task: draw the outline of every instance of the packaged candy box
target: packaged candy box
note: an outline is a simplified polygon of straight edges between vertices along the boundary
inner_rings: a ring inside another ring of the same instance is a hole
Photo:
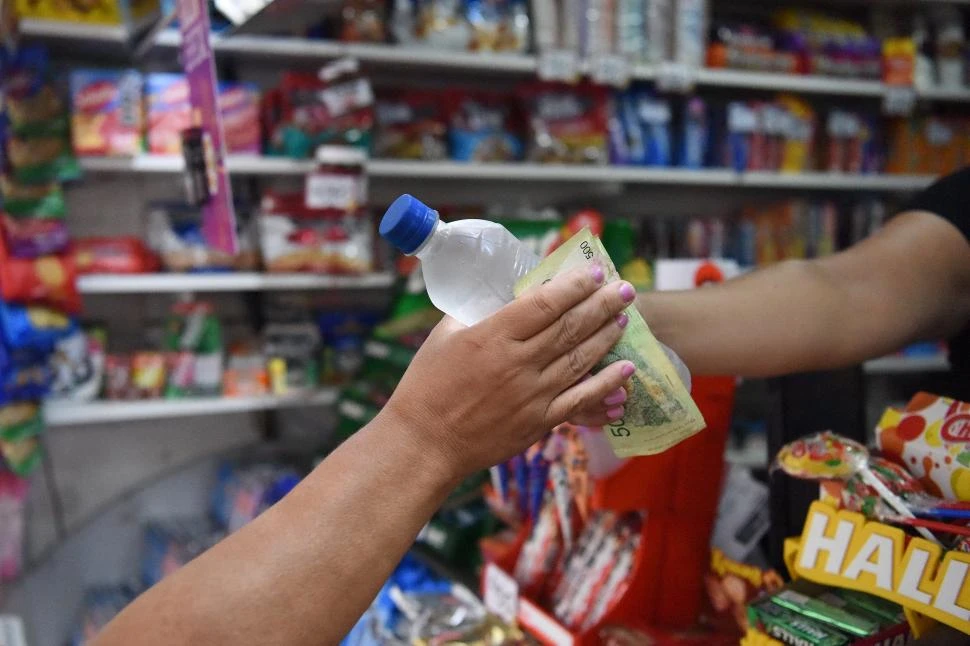
[[[888,409],[883,415],[876,428],[876,444],[886,457],[904,465],[923,485],[930,494],[953,500],[970,501],[970,404],[952,399],[922,392],[915,395],[904,410]]]
[[[141,152],[143,124],[142,103],[142,77],[138,72],[131,70],[74,70],[70,77],[72,140],[75,153],[80,156],[117,156],[134,155]]]

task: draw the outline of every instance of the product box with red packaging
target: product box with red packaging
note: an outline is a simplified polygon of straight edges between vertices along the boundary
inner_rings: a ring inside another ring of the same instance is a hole
[[[191,126],[191,108],[186,77],[180,74],[158,73],[146,75],[145,84],[145,100],[147,115],[147,150],[153,154],[181,154],[181,132]],[[261,148],[261,131],[259,117],[259,93],[256,87],[250,84],[221,82],[219,86],[219,106],[223,121],[224,138],[228,152],[258,154]]]
[[[532,83],[519,88],[518,93],[527,114],[529,126],[529,140],[527,144],[527,156],[530,161],[546,163],[582,163],[605,164],[608,159],[607,144],[608,98],[606,89],[600,86],[586,85],[573,86],[545,83]]]
[[[72,142],[75,153],[80,156],[119,156],[134,155],[142,151],[143,112],[142,105],[142,75],[134,70],[82,70],[73,70],[70,76]]]

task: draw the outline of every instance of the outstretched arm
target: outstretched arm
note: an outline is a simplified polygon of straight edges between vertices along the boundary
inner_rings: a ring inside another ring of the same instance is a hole
[[[428,519],[462,477],[521,452],[556,425],[577,414],[605,414],[604,399],[615,395],[633,372],[632,363],[620,360],[580,383],[576,383],[619,339],[626,319],[617,317],[634,297],[629,283],[603,285],[603,269],[595,267],[575,271],[536,289],[479,324],[466,328],[446,318],[421,348],[386,407],[376,419],[343,444],[276,506],[137,598],[95,640],[96,645],[309,645],[337,643],[358,619]]]
[[[970,246],[963,233],[947,220],[926,211],[909,211],[896,216],[877,234],[842,252],[816,260],[783,262],[726,283],[689,292],[660,292],[640,295],[638,307],[658,338],[675,350],[693,372],[700,374],[733,374],[761,376],[844,367],[897,350],[911,341],[948,338],[970,322]]]

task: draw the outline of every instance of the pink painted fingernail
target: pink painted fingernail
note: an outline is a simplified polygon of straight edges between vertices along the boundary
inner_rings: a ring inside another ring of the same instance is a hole
[[[633,301],[636,296],[636,292],[633,286],[629,283],[623,282],[620,287],[619,290],[620,295],[624,302],[629,303]]]
[[[621,388],[608,396],[603,401],[604,405],[609,406],[613,406],[624,403],[627,398],[627,391],[623,388]]]
[[[619,327],[622,329],[626,327],[629,321],[629,317],[624,313],[620,313],[620,314],[616,316],[616,321]]]
[[[605,275],[603,268],[598,264],[593,264],[590,268],[590,272],[595,282],[595,283],[599,284],[603,282]]]
[[[623,406],[617,406],[617,407],[607,410],[606,414],[608,419],[612,421],[620,418],[624,415],[624,410]]]
[[[635,372],[635,367],[632,362],[628,362],[623,366],[621,370],[621,374],[624,378],[628,378],[632,376]]]

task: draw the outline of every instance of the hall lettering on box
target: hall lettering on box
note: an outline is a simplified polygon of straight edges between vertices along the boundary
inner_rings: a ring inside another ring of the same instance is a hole
[[[792,574],[820,583],[863,591],[895,602],[906,608],[930,617],[970,634],[970,554],[943,550],[939,546],[925,539],[909,537],[899,528],[867,520],[860,514],[844,510],[838,511],[823,502],[815,502],[809,509],[801,537],[786,541],[786,560]]]

